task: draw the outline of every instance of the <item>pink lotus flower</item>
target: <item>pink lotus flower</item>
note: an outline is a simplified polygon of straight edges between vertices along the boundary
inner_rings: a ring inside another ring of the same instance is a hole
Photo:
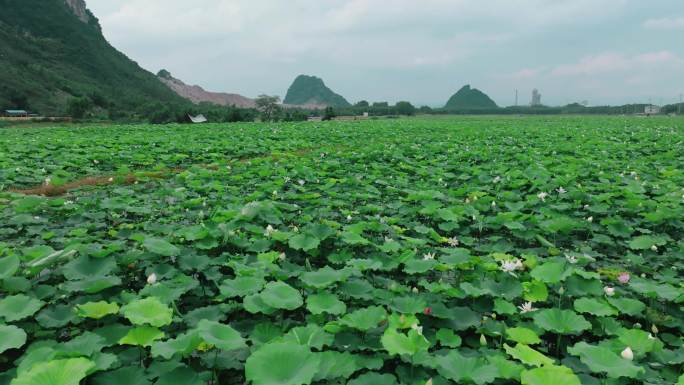
[[[625,284],[629,283],[630,279],[630,274],[627,272],[623,272],[619,274],[618,279],[620,283]]]

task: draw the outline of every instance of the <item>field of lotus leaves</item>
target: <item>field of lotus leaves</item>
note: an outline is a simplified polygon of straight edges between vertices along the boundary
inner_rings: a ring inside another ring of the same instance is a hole
[[[549,385],[684,384],[684,120],[673,118],[591,117],[448,117],[350,122],[256,124],[25,128],[0,129],[0,385],[195,385],[218,384],[289,385],[321,384],[378,385],[506,384]]]

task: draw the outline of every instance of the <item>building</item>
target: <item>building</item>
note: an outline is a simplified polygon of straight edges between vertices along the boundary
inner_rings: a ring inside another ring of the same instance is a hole
[[[645,107],[644,114],[647,115],[656,115],[661,113],[661,108],[658,106],[652,105],[648,105],[646,106]]]
[[[200,123],[204,123],[208,121],[208,119],[202,114],[196,115],[198,116],[193,116],[189,114],[186,116],[190,123],[194,123],[196,124]]]
[[[542,96],[537,89],[534,89],[532,92],[532,99],[530,105],[530,106],[535,107],[542,106],[541,99]]]
[[[312,122],[321,122],[323,118],[320,116],[309,116],[307,119],[307,121]]]
[[[4,114],[3,115],[7,117],[20,118],[27,118],[29,117],[29,113],[25,110],[4,110]]]

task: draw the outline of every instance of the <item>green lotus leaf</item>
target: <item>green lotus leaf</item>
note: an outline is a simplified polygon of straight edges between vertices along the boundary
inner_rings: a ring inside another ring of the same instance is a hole
[[[340,324],[344,325],[348,327],[363,331],[367,331],[378,327],[382,321],[384,321],[387,317],[387,313],[385,309],[381,307],[373,306],[374,307],[363,308],[348,314],[339,320]]]
[[[575,375],[571,369],[563,366],[545,366],[545,367],[528,370],[521,373],[521,385],[548,385],[552,384],[563,385],[582,385],[580,379]]]
[[[143,247],[149,251],[155,254],[168,257],[176,256],[180,255],[180,249],[167,241],[167,240],[159,238],[150,237],[145,239],[143,243]]]
[[[373,372],[369,372],[361,375],[354,379],[347,382],[347,385],[398,385],[397,381],[394,375],[377,373]]]
[[[198,334],[197,330],[177,336],[175,339],[171,339],[164,341],[156,341],[151,344],[151,355],[157,357],[161,357],[169,361],[174,355],[179,354],[183,357],[190,356],[204,340]]]
[[[414,296],[409,297],[398,297],[393,299],[390,305],[391,309],[399,313],[406,314],[418,314],[423,312],[427,306],[426,302],[422,298]]]
[[[151,346],[154,341],[164,338],[165,333],[158,329],[153,327],[147,326],[142,326],[129,330],[128,332],[124,337],[119,340],[119,344],[124,345],[131,345],[138,346],[147,347]]]
[[[357,357],[347,352],[341,353],[334,351],[325,351],[317,355],[320,357],[320,362],[318,370],[314,378],[314,381],[331,380],[341,378],[349,378],[354,373],[362,368]]]
[[[61,352],[69,353],[82,356],[90,356],[101,351],[107,344],[105,338],[92,332],[87,331],[82,334],[75,337],[69,341],[57,346],[57,349]]]
[[[512,328],[506,328],[506,334],[509,339],[516,342],[520,344],[529,345],[533,345],[538,344],[542,342],[536,332],[530,329],[522,327],[516,327]]]
[[[133,366],[119,368],[119,369],[94,375],[92,381],[94,385],[151,385],[151,382],[146,377],[144,368]]]
[[[81,317],[88,318],[99,319],[103,318],[108,315],[117,314],[120,309],[117,303],[111,303],[104,301],[97,302],[90,302],[76,306],[77,314]]]
[[[6,322],[12,322],[24,319],[33,315],[44,306],[45,303],[41,301],[19,293],[18,295],[10,296],[4,298],[0,300],[0,317],[4,318]]]
[[[582,313],[586,313],[601,317],[614,316],[618,314],[617,310],[610,305],[604,300],[597,299],[593,298],[581,298],[574,301],[574,307],[577,312]]]
[[[453,330],[449,329],[439,329],[436,334],[436,336],[441,345],[445,347],[456,348],[462,345],[462,340],[460,336],[456,334]]]
[[[160,375],[158,380],[155,383],[155,385],[205,385],[209,382],[207,380],[211,378],[209,373],[198,373],[193,369],[187,366],[182,365]]]
[[[71,358],[69,359],[62,359],[45,362],[37,363],[28,370],[19,374],[16,379],[12,380],[11,385],[78,385],[95,366],[95,363],[85,358]]]
[[[25,343],[27,339],[27,333],[22,329],[12,325],[0,325],[0,354],[1,354],[10,349],[16,349],[22,347]]]
[[[481,385],[493,382],[499,374],[497,367],[489,363],[484,359],[476,357],[465,357],[453,350],[446,355],[435,357],[433,359],[434,364],[439,374],[446,378],[459,383],[463,383],[472,382],[478,385]]]
[[[344,314],[347,309],[345,303],[339,300],[337,296],[328,292],[325,292],[317,294],[309,295],[306,301],[306,309],[313,314],[321,314],[326,313],[336,315]]]
[[[657,348],[662,348],[662,342],[647,332],[639,329],[628,329],[622,328],[615,333],[617,336],[619,341],[626,347],[628,346],[638,355],[649,353],[655,350],[660,350]]]
[[[325,346],[329,346],[333,344],[334,336],[324,331],[320,326],[314,324],[310,324],[303,327],[297,327],[290,330],[283,338],[283,342],[290,342],[307,346],[311,348],[320,350]]]
[[[238,277],[232,280],[228,280],[224,281],[219,288],[222,295],[228,298],[241,297],[258,293],[262,289],[265,284],[264,278],[247,276],[245,277]]]
[[[568,351],[571,354],[579,357],[582,363],[588,366],[593,372],[606,374],[612,378],[628,377],[629,378],[636,378],[641,374],[645,372],[645,369],[632,363],[633,362],[623,358],[609,349],[601,346],[591,345],[584,342],[580,342],[569,348]]]
[[[57,305],[48,307],[42,309],[35,317],[40,326],[47,329],[51,329],[63,327],[70,323],[78,323],[78,319],[71,306],[63,305]]]
[[[18,257],[14,256],[7,256],[9,257],[0,258],[0,281],[1,281],[14,275],[18,270],[20,266],[20,261]]]
[[[254,294],[256,295],[245,296],[243,300],[243,305],[245,310],[253,314],[262,313],[268,315],[272,314],[277,311],[277,309],[266,304],[262,298],[259,294]]]
[[[548,291],[547,287],[545,283],[537,280],[529,282],[523,282],[523,286],[524,296],[525,301],[538,302],[545,302],[548,298]]]
[[[335,270],[327,266],[316,271],[303,273],[299,279],[307,285],[318,289],[322,289],[334,284],[347,278],[348,274],[345,270]]]
[[[292,249],[299,250],[307,251],[315,249],[319,246],[320,240],[314,236],[306,233],[296,235],[289,240],[289,245]]]
[[[632,239],[629,243],[629,248],[636,250],[645,250],[649,249],[653,246],[662,246],[666,244],[666,240],[661,237],[656,237],[648,235],[642,235],[644,236],[639,236]]]
[[[155,297],[148,297],[148,298],[136,300],[122,307],[121,312],[129,321],[135,325],[150,325],[156,327],[166,326],[172,322],[173,310],[164,304]]]
[[[380,342],[390,355],[407,355],[412,356],[421,351],[427,351],[430,346],[430,342],[421,334],[416,330],[410,329],[407,335],[392,328],[389,328],[385,330]]]
[[[548,357],[524,344],[517,344],[514,348],[504,343],[504,348],[506,352],[512,357],[517,360],[518,360],[527,365],[541,367],[541,366],[554,365],[555,361]]]
[[[260,297],[266,305],[276,309],[280,309],[293,310],[298,308],[303,305],[303,299],[299,291],[282,281],[268,283],[260,295]]]
[[[536,311],[533,317],[535,324],[544,330],[561,334],[577,334],[583,331],[591,328],[591,325],[585,318],[571,310],[562,310],[556,308],[552,309],[547,309]]]
[[[531,276],[537,280],[549,284],[554,284],[559,283],[567,278],[571,273],[565,260],[558,260],[556,261],[549,261],[534,268],[530,273]]]
[[[247,358],[245,365],[245,373],[247,380],[251,381],[253,385],[280,385],[284,384],[293,385],[306,385],[310,384],[318,370],[321,358],[317,355],[312,353],[308,347],[297,344],[287,343],[274,343],[265,345]]]
[[[222,350],[229,351],[247,347],[244,338],[234,329],[231,326],[208,320],[203,320],[199,322],[197,329],[200,337],[207,343],[213,345]]]
[[[636,299],[630,298],[624,298],[608,297],[607,301],[621,313],[632,316],[637,316],[642,315],[647,306],[644,303]]]

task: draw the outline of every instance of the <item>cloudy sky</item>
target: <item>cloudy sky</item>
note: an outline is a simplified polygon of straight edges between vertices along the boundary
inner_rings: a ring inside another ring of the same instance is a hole
[[[106,37],[116,47],[151,72],[164,68],[189,84],[198,84],[209,90],[239,93],[249,97],[264,93],[283,96],[295,76],[303,73],[322,77],[327,85],[350,100],[391,101],[408,100],[416,104],[441,105],[464,84],[471,84],[487,93],[501,106],[514,104],[514,90],[519,89],[521,103],[528,103],[532,88],[540,89],[545,104],[554,105],[586,100],[592,105],[637,102],[669,103],[677,101],[684,90],[684,10],[681,0],[290,0],[86,0],[88,6],[100,20]]]

